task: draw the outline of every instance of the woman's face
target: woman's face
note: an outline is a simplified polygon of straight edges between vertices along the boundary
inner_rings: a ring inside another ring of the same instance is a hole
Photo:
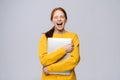
[[[64,13],[60,10],[56,10],[53,15],[53,17],[52,21],[55,27],[55,30],[58,31],[64,31],[64,25],[65,27],[66,19]]]

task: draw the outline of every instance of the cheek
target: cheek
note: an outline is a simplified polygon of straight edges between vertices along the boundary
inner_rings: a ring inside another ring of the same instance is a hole
[[[66,21],[66,20],[63,21],[65,25]]]
[[[65,23],[66,21],[66,19],[61,20]]]
[[[55,20],[52,20],[52,23],[55,23]]]
[[[52,22],[55,23],[56,21],[56,19],[53,19]]]

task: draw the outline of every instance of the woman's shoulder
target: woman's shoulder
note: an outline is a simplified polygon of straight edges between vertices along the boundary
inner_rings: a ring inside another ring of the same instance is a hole
[[[46,39],[46,37],[45,33],[42,33],[40,38],[42,39]]]
[[[67,35],[68,34],[70,38],[72,38],[74,44],[77,45],[79,44],[79,39],[77,34],[73,32],[67,31]]]
[[[75,33],[70,31],[66,31],[67,38],[68,37],[69,37],[73,39],[78,39],[78,35]]]
[[[73,32],[69,31],[66,31],[67,34],[73,36],[77,36],[77,34]]]

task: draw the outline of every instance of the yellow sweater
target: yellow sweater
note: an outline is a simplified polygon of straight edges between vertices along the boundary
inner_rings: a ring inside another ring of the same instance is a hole
[[[66,54],[67,54],[65,49],[62,47],[54,51],[49,54],[47,52],[47,39],[45,35],[46,34],[42,34],[38,47],[38,52],[41,64],[44,66],[47,66],[48,67],[48,71],[51,72],[62,72],[66,71],[71,70],[71,71],[70,75],[64,75],[52,74],[46,75],[42,70],[42,79],[40,80],[76,80],[76,76],[74,70],[75,67],[78,63],[80,59],[79,50],[79,40],[77,34],[70,32],[67,31],[63,34],[59,34],[55,33],[53,34],[53,38],[71,38],[73,42],[74,46],[74,48],[72,52],[70,53],[70,57],[65,60],[61,61],[56,63],[56,61],[57,61],[61,58]]]

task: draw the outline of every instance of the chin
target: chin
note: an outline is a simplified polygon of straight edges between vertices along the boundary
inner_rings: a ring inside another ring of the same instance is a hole
[[[65,29],[62,27],[61,28],[57,28],[57,30],[61,31]]]
[[[61,28],[63,29],[58,29],[59,31],[63,31],[65,29]]]

